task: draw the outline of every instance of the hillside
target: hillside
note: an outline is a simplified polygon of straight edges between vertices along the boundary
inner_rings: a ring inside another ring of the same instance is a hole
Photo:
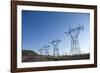
[[[37,55],[39,54],[34,51],[30,50],[22,50],[22,62],[33,62],[46,61],[54,61],[67,60],[79,60],[86,59],[90,59],[90,54],[89,53],[76,55],[64,55],[56,57],[49,55],[50,56],[41,55]]]
[[[28,55],[34,56],[38,56],[38,55],[35,51],[29,50],[22,50],[22,56],[30,56]]]

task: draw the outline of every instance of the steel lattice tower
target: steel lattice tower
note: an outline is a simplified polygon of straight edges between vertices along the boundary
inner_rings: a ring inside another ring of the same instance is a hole
[[[49,45],[45,45],[44,48],[46,57],[47,56],[49,56],[49,48],[50,46]]]
[[[53,45],[54,49],[53,52],[53,56],[56,56],[54,57],[59,56],[59,51],[58,47],[60,40],[52,40],[52,42],[49,42]]]
[[[41,48],[39,49],[40,55],[43,55],[43,48]]]
[[[79,38],[80,31],[84,31],[84,27],[80,25],[76,26],[78,27],[73,28],[69,27],[69,31],[64,33],[68,35],[66,36],[70,35],[71,39],[70,49],[70,53],[71,55],[80,54],[81,52],[79,44],[78,36]]]

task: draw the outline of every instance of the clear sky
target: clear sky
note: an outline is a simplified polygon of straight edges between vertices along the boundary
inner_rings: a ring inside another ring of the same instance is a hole
[[[22,13],[22,45],[23,49],[28,50],[33,50],[37,52],[38,52],[39,49],[45,45],[48,45],[50,41],[51,42],[54,39],[59,39],[62,41],[60,42],[58,47],[59,47],[60,54],[64,54],[69,52],[70,48],[70,43],[71,39],[70,36],[65,35],[65,30],[67,33],[68,29],[68,26],[74,27],[78,24],[80,23],[80,24],[84,26],[84,31],[80,33],[79,38],[80,49],[83,51],[88,52],[89,52],[90,44],[90,37],[89,39],[90,35],[90,14],[88,13],[77,13],[73,12],[75,13],[69,12],[71,13],[67,12],[59,12],[37,11],[23,10]],[[50,47],[51,45],[49,52],[50,50],[50,54],[52,54],[53,48],[51,44]]]

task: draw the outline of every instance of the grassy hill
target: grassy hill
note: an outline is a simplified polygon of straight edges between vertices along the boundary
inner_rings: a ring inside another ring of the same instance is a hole
[[[22,50],[22,62],[33,62],[46,61],[54,61],[67,60],[79,60],[86,59],[90,59],[90,54],[89,53],[76,55],[64,55],[55,57],[50,55],[49,56],[41,55],[40,55],[34,51],[30,50]]]
[[[52,56],[44,56],[40,58],[45,58],[47,62],[48,61],[55,61],[68,60],[79,60],[90,59],[90,54],[88,53],[84,54],[80,54],[76,55],[64,55],[56,57]]]
[[[34,56],[38,56],[38,55],[35,51],[29,50],[22,50],[22,56],[30,56],[28,55]]]

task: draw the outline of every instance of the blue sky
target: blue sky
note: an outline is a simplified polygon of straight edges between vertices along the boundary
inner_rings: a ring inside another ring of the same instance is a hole
[[[70,43],[71,39],[70,36],[67,36],[63,33],[66,31],[68,31],[68,26],[74,27],[78,24],[80,23],[80,24],[84,26],[84,31],[80,33],[79,38],[80,49],[83,51],[88,52],[90,47],[90,37],[89,39],[90,35],[89,36],[90,32],[90,14],[88,13],[77,13],[73,12],[75,13],[63,12],[59,12],[37,11],[23,10],[22,13],[22,45],[23,49],[28,50],[33,50],[37,52],[38,52],[39,49],[45,45],[48,45],[50,41],[51,42],[54,39],[59,39],[62,41],[60,42],[58,47],[59,47],[60,54],[65,54],[66,52],[68,53],[70,49]],[[50,45],[51,47],[49,49],[51,55],[53,50],[53,49],[52,45]]]

